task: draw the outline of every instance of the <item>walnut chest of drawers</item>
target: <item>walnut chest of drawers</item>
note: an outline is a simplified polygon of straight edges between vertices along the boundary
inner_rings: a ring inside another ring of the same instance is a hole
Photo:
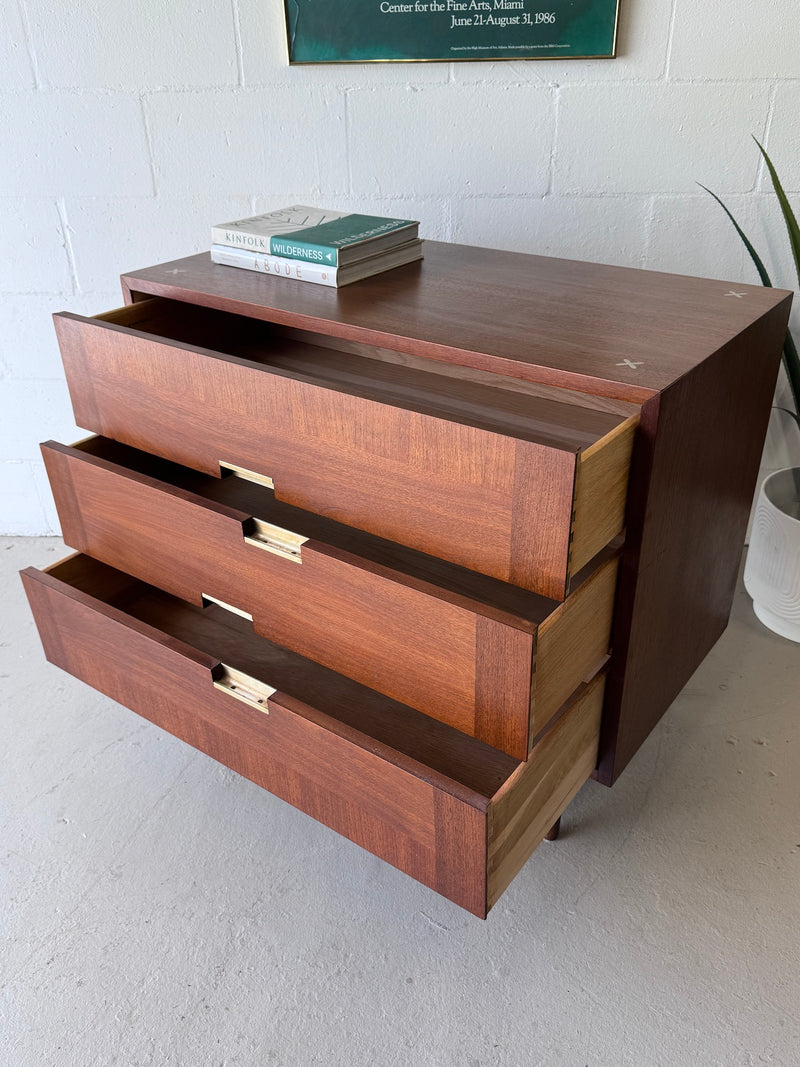
[[[48,441],[42,448],[66,542],[80,553],[42,572],[30,568],[22,574],[48,659],[261,785],[474,913],[484,916],[590,775],[610,786],[726,626],[788,317],[789,293],[717,282],[427,242],[425,260],[336,291],[220,266],[201,255],[123,275],[125,307],[93,317],[55,316],[76,422],[96,435],[70,446]]]

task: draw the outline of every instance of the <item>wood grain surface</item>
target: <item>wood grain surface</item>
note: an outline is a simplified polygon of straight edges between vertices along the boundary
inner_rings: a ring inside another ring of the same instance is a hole
[[[624,527],[630,464],[639,417],[637,413],[618,427],[601,442],[602,447],[593,446],[579,453],[574,497],[573,530],[569,567],[570,573],[577,571],[590,561],[602,547]]]
[[[586,734],[585,692],[566,710],[524,764],[381,697],[252,634],[244,620],[216,606],[203,609],[177,600],[86,556],[75,556],[42,572],[29,567],[22,576],[47,657],[52,662],[361,845],[477,915],[484,916],[512,872],[526,859],[536,842],[530,826],[544,824],[540,837],[560,814],[586,761],[578,737]],[[263,711],[246,705],[213,685],[223,664],[277,687]]]
[[[253,355],[252,324],[196,314],[198,309],[147,302],[142,327],[181,337],[155,335],[127,326],[69,315],[56,315],[56,325],[77,421],[89,429],[214,475],[222,462],[270,476],[279,499],[558,600],[565,597],[570,578],[569,561],[576,454],[585,447],[601,448],[625,419],[619,415],[515,393],[450,379],[438,394],[428,380],[439,376],[362,358],[359,385],[343,380],[336,354],[324,349],[322,364],[313,356],[314,373],[296,371],[297,351],[290,369],[270,365],[281,360],[275,352],[259,364],[198,346],[198,336],[215,343],[225,331],[241,332],[235,347]],[[608,500],[602,497],[584,521],[603,525]],[[409,406],[413,394],[421,411]],[[384,393],[390,375],[391,395]]]
[[[30,570],[22,574],[48,658],[71,673],[406,872],[478,914],[485,914],[485,822],[488,797],[429,768],[418,768],[415,761],[289,695],[278,692],[269,702],[268,715],[250,708],[213,688],[212,673],[218,658],[79,592],[67,589],[53,577]]]
[[[612,629],[618,572],[618,560],[614,557],[598,567],[539,627],[536,634],[536,647],[532,689],[529,746],[579,687],[580,682],[594,674],[611,649]]]
[[[788,313],[789,293],[778,290],[426,242],[426,260],[338,291],[298,285],[213,265],[205,254],[130,273],[122,279],[130,307],[85,330],[86,320],[65,316],[59,322],[78,423],[218,476],[222,460],[276,476],[277,507],[293,505],[321,513],[313,522],[343,521],[380,536],[363,558],[364,571],[395,565],[394,552],[411,552],[405,588],[430,579],[450,606],[477,590],[427,561],[436,555],[474,570],[477,582],[528,584],[551,597],[564,598],[573,568],[619,525],[607,517],[620,508],[626,469],[611,459],[631,443],[618,428],[643,404],[633,448],[617,609],[597,777],[610,785],[725,627]],[[595,396],[611,406],[616,424],[604,427],[572,412],[559,429],[559,387],[576,393],[574,409],[608,418]],[[476,655],[475,693],[496,690],[500,672]],[[254,398],[245,369],[276,382],[272,398]],[[487,611],[485,649],[501,649],[508,636]],[[490,372],[520,381],[495,404]],[[492,610],[517,610],[514,591]],[[480,719],[491,718],[490,697],[480,695]],[[422,360],[449,366],[446,374],[434,376]],[[596,499],[616,501],[603,515],[593,511]],[[378,526],[368,518],[377,499],[382,507]],[[561,532],[574,515],[576,526],[565,543]],[[391,417],[364,419],[371,405]],[[231,336],[230,313],[243,318]],[[354,550],[330,544],[332,556]],[[425,420],[448,427],[437,435]]]
[[[402,352],[319,333],[273,324],[272,331],[275,337],[286,337],[323,347],[355,353],[372,359],[414,368],[445,377],[449,377],[515,392],[525,396],[549,399],[564,403],[564,393],[562,388],[544,383],[478,369],[460,364],[432,360]],[[574,390],[570,390],[570,403],[595,410],[611,412],[630,417],[638,414],[640,403]],[[147,297],[130,306],[126,310],[134,309],[146,303]]]
[[[604,671],[595,676],[571,702],[552,729],[546,733],[532,751],[529,761],[521,765],[492,800],[489,816],[487,890],[488,906],[492,907],[592,773],[596,764],[605,680]]]
[[[616,562],[607,556],[597,561],[598,573],[608,576],[599,587],[594,573],[585,574],[577,590],[563,605],[428,558],[425,579],[414,553],[394,545],[393,565],[382,564],[378,540],[362,533],[358,539],[368,556],[349,551],[353,530],[284,506],[275,507],[273,493],[233,477],[218,481],[99,437],[72,447],[49,442],[41,447],[66,542],[72,547],[184,599],[200,605],[204,594],[240,608],[253,618],[255,631],[286,647],[524,760],[530,739],[608,649]],[[253,517],[305,534],[313,530],[328,540],[308,539],[301,548],[300,564],[244,541]],[[546,632],[537,655],[536,685],[530,672],[538,626]],[[228,503],[220,502],[219,485],[229,486]],[[442,586],[448,570],[450,589]],[[232,505],[252,505],[248,512]]]
[[[623,554],[613,638],[614,654],[608,681],[598,776],[606,785],[614,782],[727,626],[754,492],[789,309],[787,299],[643,408],[631,473],[625,550]]]
[[[601,395],[641,402],[670,385],[785,298],[787,293],[748,285],[425,241],[424,260],[338,290],[299,284],[211,263],[208,253],[126,273],[121,280],[128,299],[145,294],[165,296],[424,357]],[[727,296],[730,290],[746,293],[746,300]]]

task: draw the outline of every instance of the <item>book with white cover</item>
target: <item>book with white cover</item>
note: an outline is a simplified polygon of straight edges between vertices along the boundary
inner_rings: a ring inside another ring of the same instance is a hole
[[[409,263],[423,259],[422,244],[421,240],[413,240],[378,255],[361,260],[349,266],[333,268],[324,265],[277,257],[221,245],[212,245],[210,252],[212,261],[218,264],[246,269],[277,277],[334,287],[340,287]]]
[[[341,267],[418,238],[418,221],[331,211],[296,205],[291,207],[212,227],[213,244],[334,267]]]

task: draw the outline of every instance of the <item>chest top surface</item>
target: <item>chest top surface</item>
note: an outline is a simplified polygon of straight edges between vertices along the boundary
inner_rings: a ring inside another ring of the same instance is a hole
[[[123,286],[129,293],[171,298],[437,360],[630,401],[643,401],[664,389],[758,321],[791,300],[790,292],[758,286],[426,241],[423,260],[338,289],[283,279],[212,263],[207,252],[122,275]]]

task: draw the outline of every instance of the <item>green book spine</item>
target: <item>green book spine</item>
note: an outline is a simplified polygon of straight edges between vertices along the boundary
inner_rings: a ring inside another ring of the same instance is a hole
[[[400,231],[408,231],[417,224],[409,220],[390,219],[353,213],[336,218],[328,222],[287,233],[270,236],[270,254],[335,267],[341,264],[340,249],[346,251],[354,246],[363,246],[363,255],[369,254],[366,250],[372,241],[386,238]],[[404,238],[400,234],[393,239],[393,243],[401,242]],[[409,236],[417,236],[415,231]]]
[[[327,246],[301,240],[295,240],[290,236],[272,236],[269,240],[270,244],[269,251],[271,255],[313,263],[321,264],[334,267],[338,266],[338,249]]]

